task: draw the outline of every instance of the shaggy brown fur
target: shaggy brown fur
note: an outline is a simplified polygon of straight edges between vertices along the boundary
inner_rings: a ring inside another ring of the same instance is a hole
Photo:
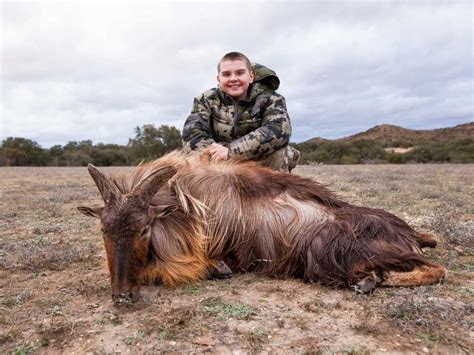
[[[270,276],[302,278],[307,281],[339,286],[350,286],[368,278],[384,280],[390,271],[410,272],[419,267],[423,270],[435,267],[439,272],[435,278],[429,270],[426,279],[418,276],[413,284],[417,285],[435,282],[444,276],[444,269],[429,262],[422,254],[421,248],[426,246],[435,247],[436,241],[429,235],[418,233],[397,217],[383,210],[354,206],[342,201],[321,184],[300,176],[272,171],[251,162],[235,162],[213,163],[197,154],[187,155],[175,152],[153,162],[139,166],[130,177],[122,177],[114,179],[114,185],[125,196],[132,193],[135,187],[159,168],[171,166],[178,172],[151,198],[150,207],[173,212],[151,222],[150,247],[147,258],[138,277],[144,281],[160,281],[171,286],[205,277],[208,269],[217,260],[223,260],[235,271],[251,271]],[[405,279],[401,284],[408,285]]]

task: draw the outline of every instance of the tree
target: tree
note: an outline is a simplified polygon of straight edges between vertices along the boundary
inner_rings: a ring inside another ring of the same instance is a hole
[[[93,160],[92,163],[98,166],[124,166],[128,164],[129,160],[129,150],[127,147],[114,144],[108,144],[98,143],[94,148],[92,155]]]
[[[58,166],[65,165],[63,162],[63,157],[64,151],[62,146],[60,145],[53,145],[49,150],[49,154],[50,158],[49,163],[50,166]]]
[[[42,149],[38,143],[31,140],[19,137],[7,137],[2,143],[0,154],[6,161],[6,165],[17,166],[45,166],[48,162],[48,156],[46,151]]]
[[[135,138],[129,140],[128,147],[130,147],[132,156],[135,161],[148,160],[153,160],[163,155],[168,152],[181,147],[181,135],[179,130],[172,126],[162,125],[157,129],[152,124],[148,124],[141,127],[135,127]]]
[[[94,148],[91,140],[84,140],[82,141],[69,141],[64,147],[62,156],[60,160],[60,165],[71,166],[86,166],[87,164],[92,162],[92,157]]]
[[[158,129],[161,138],[165,147],[166,152],[181,148],[182,146],[182,138],[179,130],[173,126],[163,125]]]

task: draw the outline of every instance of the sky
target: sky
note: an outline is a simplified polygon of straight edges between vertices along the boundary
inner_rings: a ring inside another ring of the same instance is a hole
[[[133,128],[147,124],[171,125],[181,129],[191,110],[194,97],[216,85],[216,64],[224,54],[231,51],[244,52],[251,60],[276,70],[281,82],[278,92],[285,97],[293,128],[291,142],[301,142],[314,137],[339,138],[360,132],[380,124],[391,124],[413,129],[443,128],[474,121],[473,16],[472,1],[288,1],[128,2],[89,2],[1,1],[1,64],[0,141],[10,136],[28,138],[47,148],[58,144],[89,139],[94,142],[125,144],[135,135]]]

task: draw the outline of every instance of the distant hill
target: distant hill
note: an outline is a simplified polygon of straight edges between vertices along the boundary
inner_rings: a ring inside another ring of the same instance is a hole
[[[474,122],[453,127],[428,130],[413,130],[393,125],[384,124],[376,126],[364,132],[341,138],[332,140],[316,137],[305,142],[292,145],[301,152],[300,164],[348,164],[371,163],[394,163],[398,164],[409,163],[474,163]]]
[[[331,140],[319,137],[313,138],[303,143],[315,144],[316,145],[330,141],[351,143],[360,140],[367,140],[375,142],[379,144],[383,147],[411,147],[436,142],[443,143],[457,139],[470,138],[474,138],[474,122],[463,124],[453,127],[428,130],[413,130],[394,125],[385,124],[376,126],[366,131],[342,138]]]

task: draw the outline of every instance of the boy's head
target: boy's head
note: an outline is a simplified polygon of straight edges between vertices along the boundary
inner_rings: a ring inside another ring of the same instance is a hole
[[[246,98],[248,88],[254,79],[254,72],[253,72],[250,60],[243,54],[238,52],[230,52],[223,56],[219,62],[217,67],[218,71],[217,80],[221,89],[226,93],[238,100]]]

